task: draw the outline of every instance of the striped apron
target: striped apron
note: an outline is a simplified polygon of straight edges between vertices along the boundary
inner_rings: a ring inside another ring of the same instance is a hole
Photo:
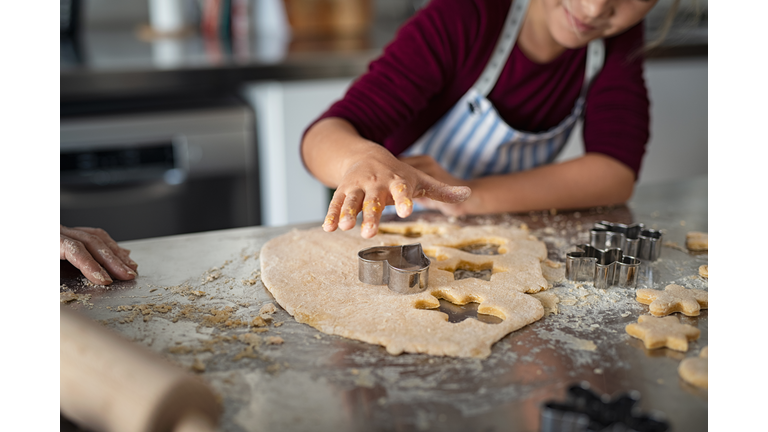
[[[592,79],[602,68],[604,57],[604,45],[601,39],[589,42],[584,83],[572,113],[558,125],[544,132],[534,133],[519,131],[507,125],[487,98],[505,65],[516,40],[527,10],[529,0],[514,0],[491,58],[477,81],[451,109],[417,141],[401,155],[405,156],[430,155],[447,171],[457,178],[469,179],[491,175],[511,173],[530,169],[553,162],[565,145],[584,108],[587,90]]]

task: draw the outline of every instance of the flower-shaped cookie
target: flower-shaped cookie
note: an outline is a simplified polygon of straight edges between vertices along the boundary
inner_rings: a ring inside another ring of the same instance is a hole
[[[683,380],[695,386],[702,388],[708,388],[708,347],[704,347],[701,351],[698,357],[685,358],[680,364],[678,368],[679,374]]]
[[[644,344],[647,349],[652,349],[664,347],[683,352],[687,351],[688,347],[688,341],[697,339],[700,334],[700,330],[690,325],[680,323],[678,317],[669,317],[657,318],[647,315],[643,315],[638,318],[638,323],[631,323],[625,327],[626,332],[632,336],[643,340]]]
[[[673,284],[665,286],[665,290],[643,289],[636,290],[636,301],[650,306],[650,313],[655,316],[665,316],[677,312],[681,312],[688,316],[698,316],[700,313],[700,309],[708,309],[708,295],[707,291],[696,289],[687,289],[679,285]]]

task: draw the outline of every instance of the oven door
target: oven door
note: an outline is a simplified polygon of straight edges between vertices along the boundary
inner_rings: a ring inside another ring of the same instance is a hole
[[[62,120],[60,155],[60,222],[67,226],[91,226],[103,228],[117,241],[256,225],[260,224],[257,165],[251,111],[247,108],[222,110],[216,110]]]

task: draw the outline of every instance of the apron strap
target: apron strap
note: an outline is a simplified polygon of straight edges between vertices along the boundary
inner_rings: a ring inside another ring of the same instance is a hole
[[[473,87],[483,96],[486,98],[494,86],[507,60],[516,40],[525,17],[529,2],[529,0],[513,0],[513,3],[508,13],[501,33],[498,39],[492,55],[484,70]]]
[[[591,41],[588,45],[587,52],[586,67],[583,85],[581,91],[581,96],[586,96],[586,93],[592,81],[602,68],[604,63],[605,51],[603,39],[598,39]]]
[[[492,55],[488,63],[472,88],[486,98],[495,85],[504,67],[517,39],[529,5],[529,0],[513,0],[500,35],[498,39]],[[604,61],[604,43],[602,39],[597,39],[589,42],[587,54],[587,64],[584,81],[580,94],[584,97],[592,80],[602,68]]]

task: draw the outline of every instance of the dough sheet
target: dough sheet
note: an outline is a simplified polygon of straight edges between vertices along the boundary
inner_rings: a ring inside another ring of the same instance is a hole
[[[263,247],[261,254],[262,280],[277,302],[298,321],[312,326],[323,332],[384,346],[391,355],[405,352],[464,357],[484,358],[490,355],[492,345],[507,334],[538,320],[544,315],[544,308],[540,301],[525,293],[535,293],[547,288],[548,284],[542,273],[541,264],[547,257],[546,245],[529,234],[525,229],[499,226],[459,227],[451,225],[411,223],[390,223],[381,225],[380,233],[371,239],[363,239],[357,229],[327,233],[320,228],[301,231],[295,230],[271,240]],[[358,251],[373,246],[410,244],[420,242],[426,254],[432,259],[427,290],[418,294],[404,295],[393,292],[385,285],[367,285],[358,280]],[[498,324],[488,324],[475,319],[467,319],[459,323],[450,323],[446,314],[438,311],[440,298],[456,304],[479,303],[478,312],[496,316],[504,320]],[[492,269],[491,281],[474,278],[455,280],[453,271],[457,269],[480,270]],[[498,255],[480,255],[460,250],[469,246],[482,244],[498,245]]]

